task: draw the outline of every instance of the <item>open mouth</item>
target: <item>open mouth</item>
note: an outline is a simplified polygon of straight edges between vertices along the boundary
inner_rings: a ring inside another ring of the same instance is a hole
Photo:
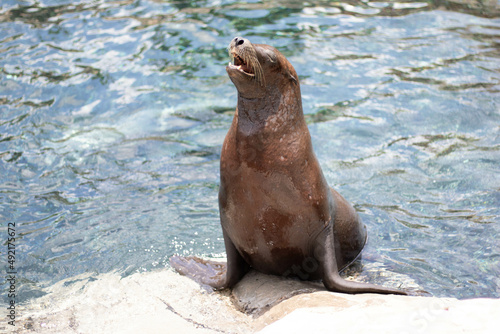
[[[230,54],[232,55],[233,63],[228,65],[248,75],[254,76],[254,73],[252,68],[246,63],[244,59],[239,56],[235,53]]]

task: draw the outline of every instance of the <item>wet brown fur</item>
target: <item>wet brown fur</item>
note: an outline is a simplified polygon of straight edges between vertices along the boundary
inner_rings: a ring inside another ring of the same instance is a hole
[[[401,291],[365,283],[346,281],[340,277],[339,271],[357,258],[366,243],[366,229],[353,207],[337,192],[328,186],[312,147],[311,138],[303,114],[299,81],[293,66],[279,51],[268,45],[251,43],[247,39],[236,37],[229,46],[230,55],[241,57],[225,68],[238,93],[238,102],[232,124],[223,143],[220,162],[220,177],[219,202],[220,216],[227,257],[227,266],[196,258],[173,257],[170,262],[176,270],[217,289],[227,288],[235,285],[250,268],[269,274],[292,276],[310,280],[321,279],[328,290],[349,293],[359,293],[363,292],[405,294]]]

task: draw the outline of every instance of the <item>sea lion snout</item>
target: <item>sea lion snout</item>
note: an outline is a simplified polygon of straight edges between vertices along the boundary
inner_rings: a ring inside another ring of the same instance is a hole
[[[264,87],[265,85],[264,74],[262,65],[259,60],[258,53],[255,47],[248,39],[240,37],[236,37],[229,43],[228,50],[229,54],[232,60],[225,69],[235,85],[240,92],[245,91],[253,91],[259,87]]]
[[[255,68],[260,66],[256,52],[255,48],[249,40],[241,37],[236,37],[229,43],[228,48],[229,54],[232,59],[232,65],[230,62],[229,67],[233,65],[235,69],[250,76],[255,77]]]
[[[231,43],[232,44],[234,44],[234,46],[239,46],[245,43],[245,41],[248,42],[248,40],[244,38],[240,37],[235,37]]]

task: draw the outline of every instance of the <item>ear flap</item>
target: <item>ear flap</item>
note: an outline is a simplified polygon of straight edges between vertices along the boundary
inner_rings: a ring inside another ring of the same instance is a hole
[[[298,80],[293,74],[289,72],[289,74],[288,72],[290,78],[293,83],[298,85],[299,84]]]

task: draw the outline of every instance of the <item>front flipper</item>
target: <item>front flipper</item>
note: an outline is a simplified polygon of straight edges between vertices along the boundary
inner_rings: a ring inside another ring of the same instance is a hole
[[[317,239],[316,253],[323,268],[323,282],[325,287],[330,291],[354,294],[359,293],[369,293],[392,294],[407,295],[406,292],[399,290],[370,284],[344,280],[339,274],[335,252],[335,245],[334,234],[332,230],[332,224],[330,224]]]
[[[247,272],[249,268],[248,264],[244,261],[225,231],[223,229],[223,234],[227,256],[227,263],[210,260],[207,260],[192,256],[186,257],[175,255],[170,258],[171,265],[181,274],[187,276],[200,283],[211,287],[217,290],[233,287],[243,276]]]
[[[209,260],[207,260],[193,256],[184,257],[175,255],[170,258],[170,263],[175,270],[181,274],[191,278],[199,283],[213,287],[211,288],[219,289],[224,288],[226,267],[226,263]]]

